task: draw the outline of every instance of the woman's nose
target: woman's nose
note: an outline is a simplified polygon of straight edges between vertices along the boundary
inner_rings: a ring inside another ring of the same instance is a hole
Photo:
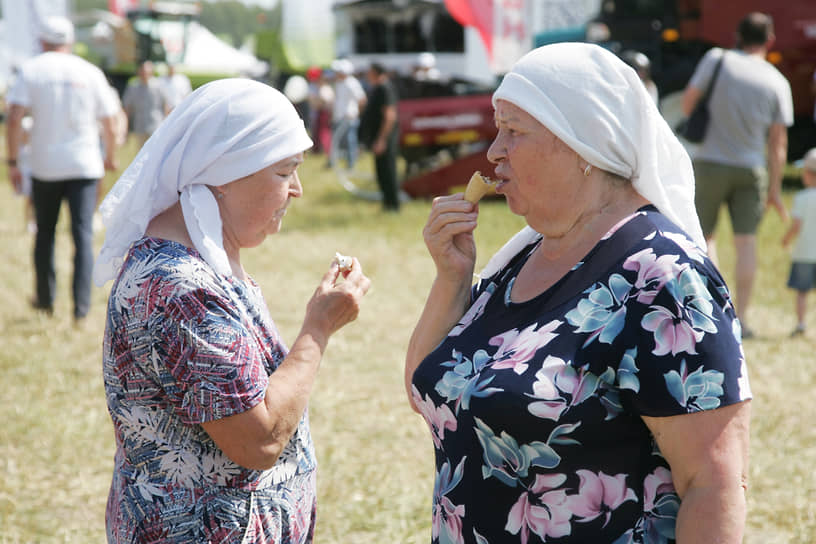
[[[486,154],[488,161],[494,164],[498,164],[503,157],[502,149],[499,143],[499,136],[497,135],[489,147]]]
[[[300,197],[303,193],[303,189],[298,174],[294,172],[293,176],[294,180],[290,187],[290,192],[291,196],[296,197]]]

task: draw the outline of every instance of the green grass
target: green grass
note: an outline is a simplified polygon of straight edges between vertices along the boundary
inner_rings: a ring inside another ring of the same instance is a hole
[[[357,199],[344,191],[318,157],[309,157],[300,171],[306,194],[290,208],[282,231],[257,248],[245,251],[245,265],[263,288],[270,310],[284,337],[291,340],[299,329],[305,304],[336,251],[357,256],[373,283],[358,320],[339,332],[330,343],[311,402],[311,423],[320,464],[317,543],[428,543],[430,531],[433,455],[429,432],[420,418],[409,409],[403,392],[402,367],[405,349],[434,273],[420,234],[430,206],[429,201],[409,201],[399,215],[382,213],[377,203]],[[75,330],[70,319],[71,242],[64,208],[57,242],[58,296],[54,318],[31,312],[27,302],[32,292],[31,236],[25,232],[22,202],[13,195],[0,166],[0,261],[0,326],[3,344],[0,360],[0,543],[104,542],[104,513],[114,451],[112,429],[106,409],[101,377],[101,344],[107,288],[93,290],[94,305],[85,328]],[[810,310],[811,333],[793,341],[786,337],[794,325],[792,295],[785,287],[789,259],[778,243],[784,227],[771,212],[760,230],[761,267],[751,322],[759,337],[745,343],[754,394],[747,543],[811,543],[816,532],[816,433],[813,394],[816,383],[816,312]],[[483,203],[477,237],[479,266],[523,223],[499,200]],[[724,222],[720,255],[726,279],[733,277],[730,231]]]

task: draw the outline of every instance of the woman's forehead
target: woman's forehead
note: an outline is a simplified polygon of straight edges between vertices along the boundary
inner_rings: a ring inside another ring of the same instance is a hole
[[[298,166],[304,162],[304,152],[299,153],[294,155],[283,159],[274,164],[273,166],[287,167],[290,166]]]
[[[509,101],[502,99],[497,99],[494,114],[494,120],[498,123],[511,123],[529,125],[543,126],[538,120],[524,109]]]

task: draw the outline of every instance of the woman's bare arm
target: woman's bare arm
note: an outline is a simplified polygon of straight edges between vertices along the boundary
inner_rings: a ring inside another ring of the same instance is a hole
[[[439,197],[434,200],[429,218],[423,231],[423,237],[436,266],[437,274],[430,291],[422,314],[412,334],[407,351],[404,378],[409,401],[414,409],[411,391],[412,376],[421,362],[439,343],[464,314],[470,302],[470,293],[476,253],[473,236],[478,212],[475,205],[464,200],[462,193],[450,196]]]
[[[331,335],[357,317],[361,300],[370,287],[370,281],[362,273],[359,262],[354,258],[351,269],[343,282],[336,284],[340,271],[339,263],[335,262],[324,277],[308,305],[303,325],[286,358],[270,376],[264,400],[246,412],[201,424],[207,433],[232,461],[246,468],[264,470],[272,467],[296,430],[305,410],[316,378],[320,363]]]
[[[750,401],[739,403],[708,411],[669,417],[643,417],[645,422],[652,432],[662,453],[671,467],[673,482],[681,501],[676,528],[676,539],[679,544],[738,544],[742,542],[746,515],[745,491],[747,487]]]

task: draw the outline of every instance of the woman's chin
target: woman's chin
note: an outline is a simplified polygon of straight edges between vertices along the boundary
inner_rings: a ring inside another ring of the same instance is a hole
[[[279,233],[282,227],[283,218],[282,216],[272,221],[268,224],[266,230],[262,233],[263,237]]]
[[[246,240],[242,246],[244,248],[254,248],[260,246],[265,240],[268,237],[279,232],[280,230],[280,222],[274,226],[271,226],[265,230],[256,234],[252,239]]]

